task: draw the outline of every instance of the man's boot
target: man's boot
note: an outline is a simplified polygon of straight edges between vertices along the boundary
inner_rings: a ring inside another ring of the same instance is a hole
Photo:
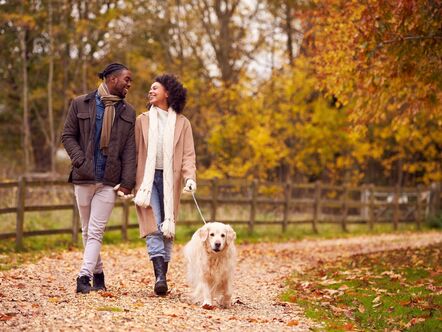
[[[105,284],[104,273],[102,272],[97,274],[94,273],[93,276],[93,288],[90,290],[96,291],[103,290],[105,291],[106,289]]]
[[[90,280],[89,276],[79,276],[81,277],[77,277],[77,285],[76,292],[86,294],[90,292],[91,290]]]
[[[155,284],[154,291],[156,295],[166,295],[168,289],[166,280],[165,271],[165,265],[164,258],[162,257],[153,257],[152,260],[155,276]]]

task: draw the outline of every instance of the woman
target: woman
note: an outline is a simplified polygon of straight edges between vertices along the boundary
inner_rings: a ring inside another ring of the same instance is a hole
[[[185,182],[184,191],[191,192],[196,191],[196,174],[194,142],[190,123],[186,117],[181,114],[185,105],[187,91],[175,76],[166,74],[157,77],[152,85],[148,94],[148,111],[137,117],[135,128],[137,159],[136,183],[135,188],[136,195],[134,200],[137,207],[137,213],[141,237],[146,238],[148,255],[152,262],[156,279],[154,291],[158,295],[165,295],[168,289],[166,279],[166,275],[171,256],[173,240],[175,233],[175,224],[178,213],[182,183]]]

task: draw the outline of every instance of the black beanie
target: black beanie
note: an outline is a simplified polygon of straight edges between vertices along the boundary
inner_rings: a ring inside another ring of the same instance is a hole
[[[110,74],[116,71],[118,71],[124,69],[128,69],[127,67],[122,64],[118,63],[111,63],[113,64],[109,64],[103,71],[98,73],[98,77],[101,79],[103,79],[107,77]]]

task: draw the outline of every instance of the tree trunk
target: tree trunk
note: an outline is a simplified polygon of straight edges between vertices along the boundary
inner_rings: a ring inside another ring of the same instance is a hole
[[[55,155],[56,151],[55,140],[54,126],[53,105],[53,98],[52,94],[53,84],[54,61],[53,34],[53,26],[52,17],[53,15],[52,0],[48,0],[48,17],[49,49],[49,68],[47,88],[48,90],[48,111],[49,131],[49,135],[50,143],[49,141],[50,155],[50,162],[51,172],[55,174]]]
[[[182,76],[184,71],[184,45],[181,28],[181,0],[176,0],[176,5],[177,7],[175,11],[176,19],[177,32],[178,42],[177,49],[178,47],[178,55],[179,63],[178,65],[179,75]]]
[[[86,52],[87,50],[86,46],[89,39],[88,32],[86,32],[85,38],[81,38],[80,42],[82,46],[82,55],[81,53],[82,59],[82,90],[83,94],[88,92],[87,79],[87,56]],[[86,0],[84,3],[83,11],[84,9],[83,16],[79,17],[83,17],[83,19],[87,19],[88,15],[88,3]]]
[[[397,181],[396,185],[399,187],[401,187],[403,182],[403,160],[401,157],[397,162]]]
[[[27,174],[32,168],[32,163],[31,158],[32,154],[31,135],[29,120],[28,90],[28,82],[27,59],[26,32],[25,28],[21,28],[19,32],[19,37],[21,49],[22,64],[23,86],[23,140],[24,162],[24,170]]]
[[[292,19],[291,14],[291,7],[290,2],[291,1],[287,0],[285,2],[285,26],[287,37],[287,50],[289,61],[290,66],[294,65],[293,64],[293,57],[294,59],[293,50],[293,42],[292,37],[293,31],[291,23]]]
[[[62,58],[63,76],[62,92],[63,98],[63,110],[57,118],[58,124],[56,132],[57,137],[60,137],[62,131],[64,126],[65,118],[66,118],[70,100],[68,92],[69,82],[69,75],[70,71],[69,69],[71,64],[70,57],[71,50],[70,45],[71,40],[66,40],[63,51],[64,55]],[[65,15],[65,20],[63,28],[69,30],[73,29],[71,17],[70,15]],[[65,13],[72,11],[72,2],[69,0],[65,0],[63,11]],[[55,147],[58,147],[59,143],[59,138],[57,138],[55,143]]]

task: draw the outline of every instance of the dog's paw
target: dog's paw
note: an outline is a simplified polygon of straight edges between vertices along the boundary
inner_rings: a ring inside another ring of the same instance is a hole
[[[228,309],[232,307],[232,302],[229,300],[223,300],[222,302],[221,300],[220,306],[225,309]]]
[[[221,299],[220,304],[222,308],[231,308],[232,306],[231,295],[226,295],[228,294],[224,295]]]
[[[203,309],[210,310],[214,310],[215,308],[216,307],[208,303],[204,303],[202,306]]]

